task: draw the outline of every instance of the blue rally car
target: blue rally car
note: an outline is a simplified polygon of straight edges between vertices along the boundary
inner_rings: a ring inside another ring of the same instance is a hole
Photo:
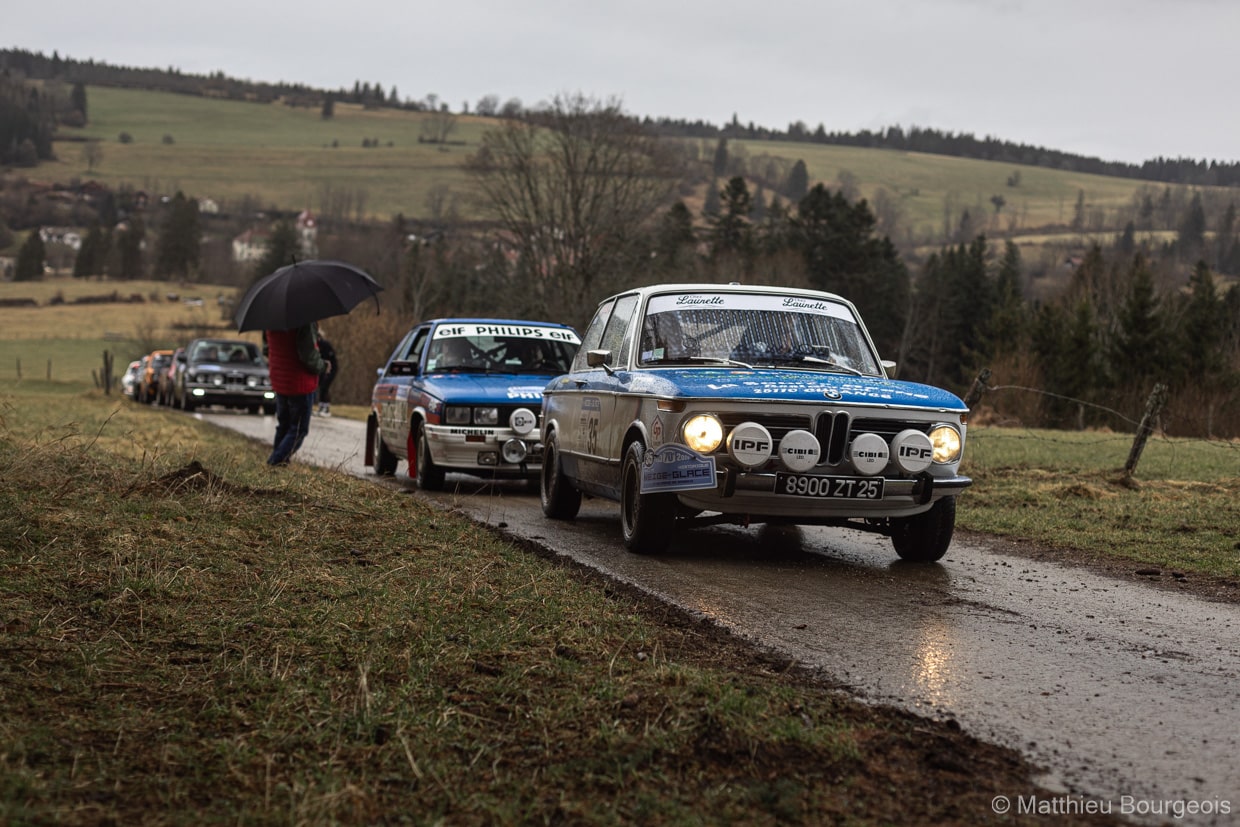
[[[401,458],[409,463],[409,474],[423,490],[442,490],[448,470],[493,478],[538,478],[542,453],[539,428],[543,389],[552,378],[567,372],[581,341],[576,331],[567,326],[549,322],[497,319],[447,318],[416,324],[396,347],[385,366],[378,371],[367,428],[365,463],[381,475],[393,475]]]
[[[635,289],[607,298],[599,306],[568,374],[547,385],[543,403],[541,496],[543,512],[552,519],[575,518],[584,493],[619,501],[623,536],[628,549],[648,554],[663,551],[677,528],[716,523],[782,523],[844,526],[887,534],[900,558],[925,562],[942,558],[954,532],[955,498],[972,483],[959,473],[968,411],[959,397],[938,388],[888,378],[895,363],[882,362],[854,306],[842,297],[817,291],[733,284],[668,284]]]

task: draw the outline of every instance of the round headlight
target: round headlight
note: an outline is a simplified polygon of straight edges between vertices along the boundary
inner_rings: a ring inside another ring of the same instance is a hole
[[[715,452],[723,440],[723,430],[719,419],[713,415],[707,414],[700,414],[692,417],[686,421],[682,427],[682,434],[686,445],[693,450],[701,454],[709,454]]]
[[[962,447],[962,441],[960,433],[954,428],[948,425],[937,425],[930,431],[929,436],[933,449],[933,460],[938,463],[948,463],[957,461],[961,457]]]

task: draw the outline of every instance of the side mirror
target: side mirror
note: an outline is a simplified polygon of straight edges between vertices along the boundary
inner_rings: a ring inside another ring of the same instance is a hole
[[[612,351],[603,349],[591,350],[587,352],[587,365],[590,367],[606,367],[612,358]]]
[[[881,365],[884,371],[884,375],[888,378],[896,379],[897,369],[897,362],[890,360],[882,360]]]

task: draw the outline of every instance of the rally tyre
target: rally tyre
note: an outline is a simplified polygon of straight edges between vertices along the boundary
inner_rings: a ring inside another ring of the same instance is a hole
[[[424,426],[419,425],[416,446],[414,477],[419,488],[428,491],[442,491],[445,485],[445,471],[434,463],[430,452],[428,439]]]
[[[571,520],[578,514],[582,500],[581,492],[575,488],[564,474],[561,466],[556,435],[552,432],[548,437],[544,449],[541,470],[540,499],[544,515],[552,519]]]
[[[381,435],[376,431],[374,438],[376,454],[374,469],[377,476],[393,476],[397,470],[398,458],[393,452],[389,450]]]
[[[621,516],[624,544],[631,552],[643,554],[657,554],[665,551],[670,541],[675,519],[676,500],[675,495],[666,493],[640,494],[642,463],[645,450],[641,442],[632,442],[626,452],[623,464],[621,494]]]
[[[945,497],[937,502],[926,512],[910,517],[892,519],[892,543],[899,557],[904,560],[915,562],[932,562],[940,560],[946,552],[952,540],[955,518],[955,497]]]

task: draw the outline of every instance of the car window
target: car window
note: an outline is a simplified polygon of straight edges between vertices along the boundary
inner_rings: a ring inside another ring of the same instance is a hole
[[[635,294],[618,297],[610,318],[604,330],[600,347],[610,351],[612,355],[607,364],[611,365],[622,364],[626,362],[624,351],[625,339],[631,324],[633,312],[640,298]]]
[[[407,350],[402,358],[416,363],[420,361],[429,333],[429,328],[422,327],[415,330],[410,342]]]
[[[596,349],[600,346],[604,328],[616,300],[608,300],[599,306],[583,337],[581,346],[573,362],[572,371],[579,371],[589,369],[586,360],[586,355],[589,350]]]
[[[814,368],[817,360],[829,360],[846,368],[870,375],[881,375],[877,358],[851,310],[842,303],[818,301],[786,303],[787,296],[728,294],[658,295],[650,299],[642,326],[638,357],[640,365],[656,365],[707,359],[735,360],[750,363],[767,363]]]

